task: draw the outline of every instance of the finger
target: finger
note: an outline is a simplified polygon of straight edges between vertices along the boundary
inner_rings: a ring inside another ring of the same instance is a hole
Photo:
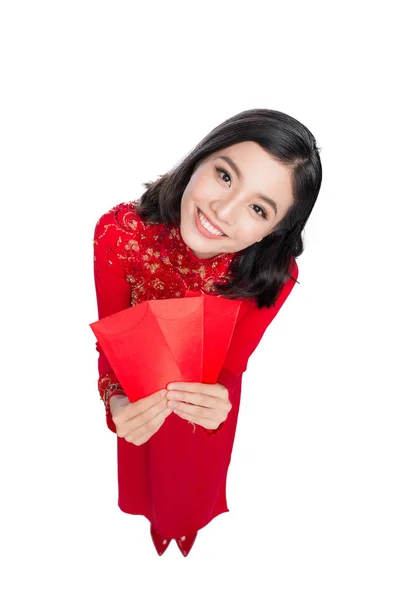
[[[175,383],[169,383],[167,386],[167,390],[176,391],[174,390],[180,391],[187,392],[195,394],[203,394],[207,396],[223,397],[225,393],[226,388],[217,383],[215,384],[211,384],[192,382],[179,382]]]
[[[139,430],[135,430],[135,444],[140,445],[146,442],[151,437],[160,429],[168,415],[171,414],[171,410],[167,409],[155,416],[153,420],[144,424]],[[139,437],[136,436],[139,434]]]
[[[222,420],[216,418],[212,419],[201,417],[188,417],[187,413],[177,411],[176,414],[182,419],[187,421],[191,424],[196,424],[202,426],[207,429],[215,429],[217,425],[214,425]]]
[[[145,423],[139,427],[129,432],[129,435],[125,436],[127,440],[136,444],[140,441],[142,443],[148,439],[153,435],[154,431],[160,427],[170,413],[169,409],[165,409],[165,410],[157,414],[152,420]]]
[[[163,399],[156,404],[150,407],[142,413],[133,415],[132,417],[125,421],[123,427],[124,427],[123,431],[135,431],[152,421],[155,417],[166,411],[169,415],[173,410],[166,406],[166,401],[164,397]]]
[[[171,407],[172,410],[177,413],[181,413],[189,418],[202,418],[211,420],[215,420],[219,412],[213,408],[203,407],[195,405],[188,404],[184,402],[176,402],[176,407],[173,408]]]
[[[146,397],[145,401],[136,402],[132,403],[132,411],[129,415],[129,418],[132,419],[139,417],[141,415],[146,414],[148,410],[153,416],[159,412],[159,407],[163,405],[166,409],[166,398],[162,397],[158,394],[156,394],[147,399]]]
[[[166,397],[167,401],[167,405],[169,405],[169,400],[175,401],[181,401],[189,404],[211,408],[216,408],[220,404],[222,399],[218,397],[202,394],[180,391],[175,391],[173,392],[168,392]]]
[[[137,415],[135,419],[130,419],[131,423],[134,424],[135,430],[149,423],[156,417],[165,411],[173,411],[168,406],[167,408],[165,399],[157,404],[152,406],[142,413]]]
[[[148,409],[149,408],[159,403],[160,401],[165,400],[165,397],[162,397],[160,392],[163,390],[160,390],[159,392],[152,394],[146,398],[140,400],[140,403],[136,401],[130,403],[130,407],[132,415],[133,416]]]

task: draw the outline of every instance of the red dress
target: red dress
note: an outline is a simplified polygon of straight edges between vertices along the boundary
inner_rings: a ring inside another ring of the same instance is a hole
[[[196,532],[221,513],[229,512],[226,499],[226,483],[235,434],[240,403],[242,376],[249,358],[259,344],[265,330],[287,298],[295,283],[293,279],[289,279],[283,288],[274,307],[258,309],[256,300],[243,300],[236,327],[238,343],[231,345],[218,381],[227,388],[232,407],[225,422],[216,430],[208,430],[198,425],[194,428],[192,424],[171,412],[159,430],[144,444],[137,446],[117,436],[119,507],[125,513],[145,516],[163,537],[176,538]],[[229,267],[234,253],[223,253],[211,259],[199,259],[181,238],[179,227],[142,221],[136,213],[136,201],[119,204],[101,216],[96,225],[94,235],[94,275],[99,319],[147,300],[183,297],[187,289],[200,293],[217,295],[212,283],[223,281],[230,277]],[[110,431],[117,432],[109,409],[109,400],[112,395],[124,392],[97,341],[99,375],[98,390],[106,408],[106,421]],[[297,263],[293,260],[292,276],[297,280],[298,272]]]

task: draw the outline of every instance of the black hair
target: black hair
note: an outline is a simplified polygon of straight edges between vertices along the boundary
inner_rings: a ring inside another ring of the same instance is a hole
[[[317,199],[322,180],[322,167],[315,138],[307,127],[294,118],[284,113],[268,109],[251,109],[239,113],[223,122],[209,132],[190,153],[185,156],[177,165],[154,182],[144,183],[146,190],[140,198],[136,210],[142,220],[179,226],[182,195],[198,163],[215,152],[241,142],[252,141],[258,144],[274,159],[291,169],[293,203],[287,213],[274,229],[260,241],[236,253],[230,265],[231,281],[213,285],[220,296],[233,299],[246,298],[255,298],[259,308],[273,305],[283,285],[291,275],[293,268],[293,259],[301,255],[304,249],[301,234]]]

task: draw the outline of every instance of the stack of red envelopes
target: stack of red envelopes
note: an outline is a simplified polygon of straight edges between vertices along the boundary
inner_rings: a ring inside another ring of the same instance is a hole
[[[147,301],[120,311],[90,324],[99,344],[131,403],[167,386],[169,382],[183,381],[187,382],[216,383],[224,362],[232,338],[242,301],[187,291],[183,298],[177,298]]]

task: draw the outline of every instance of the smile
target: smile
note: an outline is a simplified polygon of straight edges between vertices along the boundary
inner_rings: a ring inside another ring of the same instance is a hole
[[[228,237],[224,233],[213,226],[203,214],[199,208],[196,208],[196,223],[201,232],[208,237]]]

